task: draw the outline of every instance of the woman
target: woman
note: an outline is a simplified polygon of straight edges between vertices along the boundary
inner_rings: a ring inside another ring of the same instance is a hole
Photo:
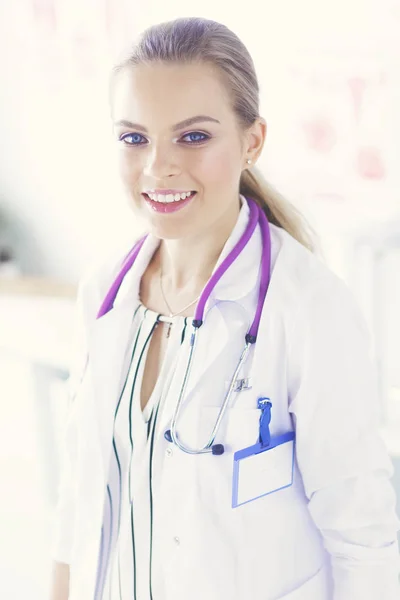
[[[154,600],[278,600],[393,600],[399,596],[396,503],[390,483],[391,464],[378,433],[378,398],[368,354],[368,332],[348,289],[312,254],[310,242],[295,211],[263,182],[254,169],[266,139],[266,122],[258,113],[258,85],[251,58],[240,40],[223,25],[196,17],[162,24],[146,30],[129,56],[114,70],[111,90],[112,116],[120,154],[120,173],[133,209],[146,221],[149,234],[135,255],[117,292],[113,283],[121,268],[123,257],[88,278],[80,285],[79,304],[83,321],[83,367],[75,369],[76,393],[67,429],[65,466],[59,496],[53,599]],[[230,384],[233,394],[211,447],[209,439]],[[188,381],[183,383],[195,330],[196,347]],[[173,417],[183,384],[185,389],[176,429]],[[248,358],[235,374],[246,336]],[[269,268],[267,299],[259,295]],[[241,462],[237,453],[251,446],[250,455]],[[255,227],[246,244],[241,243],[254,220]],[[204,314],[200,328],[198,315],[203,302]],[[204,447],[210,451],[199,454],[189,452]]]

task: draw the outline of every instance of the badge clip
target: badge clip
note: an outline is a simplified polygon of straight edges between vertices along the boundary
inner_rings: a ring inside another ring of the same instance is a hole
[[[270,445],[271,437],[269,426],[271,419],[271,412],[272,404],[268,398],[262,397],[257,400],[258,408],[262,411],[259,420],[259,437],[258,442],[261,446],[262,449]]]

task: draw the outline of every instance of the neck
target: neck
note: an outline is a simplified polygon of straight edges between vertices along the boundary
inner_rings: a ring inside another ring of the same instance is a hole
[[[169,289],[178,292],[184,289],[201,290],[209,279],[225,244],[229,237],[236,223],[240,209],[239,205],[237,209],[226,214],[211,228],[201,235],[194,237],[162,241],[158,255],[159,268],[168,284]]]

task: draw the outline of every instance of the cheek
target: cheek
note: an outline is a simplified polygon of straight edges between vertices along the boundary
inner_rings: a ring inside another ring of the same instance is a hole
[[[131,187],[137,183],[140,176],[140,168],[139,161],[134,159],[135,157],[125,152],[121,152],[118,158],[119,169],[119,173],[123,183]]]
[[[193,163],[193,169],[196,173],[198,178],[204,182],[204,184],[215,185],[219,187],[226,186],[227,181],[232,181],[240,166],[240,157],[235,148],[225,146],[217,149],[214,148],[212,152],[202,154]]]

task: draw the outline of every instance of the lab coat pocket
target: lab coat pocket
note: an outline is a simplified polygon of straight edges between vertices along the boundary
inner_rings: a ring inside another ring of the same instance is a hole
[[[281,596],[276,600],[331,600],[332,598],[329,589],[329,580],[327,566],[322,566],[319,571],[304,583],[295,589],[283,596]]]
[[[225,450],[224,454],[228,454],[232,457],[233,453],[238,450],[256,443],[259,435],[259,424],[260,410],[257,408],[231,408],[226,411],[216,436],[214,444],[223,444]],[[199,427],[200,444],[207,442],[217,420],[220,408],[212,406],[203,406],[200,410],[200,429]]]

